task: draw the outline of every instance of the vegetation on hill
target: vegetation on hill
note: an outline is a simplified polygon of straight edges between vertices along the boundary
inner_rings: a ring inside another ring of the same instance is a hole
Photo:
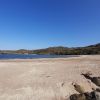
[[[38,54],[50,54],[63,55],[82,55],[95,54],[100,54],[100,43],[98,44],[84,47],[71,48],[63,47],[52,47],[44,49],[36,50],[33,51],[33,53]]]
[[[28,50],[22,49],[13,51],[11,50],[2,50],[1,49],[0,54],[13,54],[17,53],[18,54],[50,54],[55,55],[53,54],[58,55],[85,55],[96,54],[100,54],[100,43],[97,44],[84,47],[81,47],[71,48],[59,46],[60,47],[52,47],[44,49],[32,50]]]

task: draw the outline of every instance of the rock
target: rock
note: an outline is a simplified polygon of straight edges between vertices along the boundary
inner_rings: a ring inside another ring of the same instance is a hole
[[[97,85],[98,86],[100,86],[100,77],[93,77],[91,81]]]
[[[100,100],[100,89],[96,89],[95,93],[94,91],[96,99],[96,100]]]
[[[97,92],[95,93],[94,91],[89,93],[88,92],[86,93],[78,94],[74,94],[70,96],[70,100],[100,100],[100,98],[98,98],[98,96]],[[96,96],[97,96],[97,97],[96,98]]]
[[[81,75],[82,75],[87,79],[91,80],[92,82],[98,86],[100,86],[100,77],[93,77],[89,76],[93,74],[89,73],[85,73],[87,74],[82,73]]]
[[[91,80],[93,78],[89,75],[93,75],[91,73],[87,72],[88,73],[84,73],[80,74],[82,75],[87,79]]]
[[[72,83],[72,84],[77,92],[82,93],[86,92],[85,91],[84,88],[76,83]]]
[[[96,100],[95,93],[93,92],[87,93],[89,92],[85,93],[84,94],[86,98],[86,100]]]
[[[84,94],[74,94],[70,96],[70,100],[86,100],[86,98]]]
[[[100,92],[100,88],[97,88],[96,91]]]

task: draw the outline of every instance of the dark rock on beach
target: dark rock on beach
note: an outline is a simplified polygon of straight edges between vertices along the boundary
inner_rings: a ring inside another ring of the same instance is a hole
[[[87,79],[91,80],[91,83],[92,81],[95,85],[100,86],[100,77],[93,77],[89,76],[93,74],[88,73],[84,74],[82,72],[81,76],[82,75]]]
[[[70,100],[100,100],[100,99],[96,99],[98,98],[98,94],[94,91],[90,93],[86,92],[88,93],[76,94],[74,94],[70,96]]]
[[[86,100],[86,98],[84,94],[74,94],[70,96],[70,100]]]

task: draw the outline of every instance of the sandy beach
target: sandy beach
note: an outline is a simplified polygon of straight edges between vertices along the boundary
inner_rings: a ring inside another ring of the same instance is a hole
[[[92,91],[92,88],[96,88],[97,86],[87,79],[80,74],[83,72],[85,72],[83,73],[90,71],[93,75],[94,76],[100,76],[100,55],[89,55],[91,56],[86,55],[84,56],[75,57],[65,58],[58,58],[30,59],[17,59],[11,60],[13,59],[7,60],[0,60],[0,100],[66,100],[71,94],[76,93],[77,93],[72,85],[72,82],[76,82],[82,86],[83,86],[86,92],[91,91]]]

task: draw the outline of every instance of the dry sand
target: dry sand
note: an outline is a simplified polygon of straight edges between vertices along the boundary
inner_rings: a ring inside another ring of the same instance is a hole
[[[100,55],[96,55],[90,56],[86,55],[86,56],[75,57],[67,58],[58,58],[40,59],[33,59],[21,60],[17,59],[13,60],[0,60],[0,100],[65,100],[65,98],[68,98],[71,94],[76,93],[77,93],[73,87],[72,84],[72,82],[76,82],[81,85],[85,88],[85,91],[91,91],[91,88],[96,88],[95,84],[92,83],[88,80],[84,78],[81,74],[81,72],[85,72],[90,71],[93,73],[93,76],[100,76]]]

